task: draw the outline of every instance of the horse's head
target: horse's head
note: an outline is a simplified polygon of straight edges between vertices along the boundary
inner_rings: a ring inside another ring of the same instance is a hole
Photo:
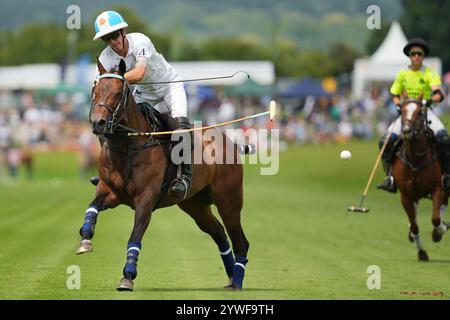
[[[401,109],[401,115],[402,131],[403,139],[407,141],[417,138],[424,128],[424,120],[422,112],[423,109],[421,99],[408,99],[403,102]]]
[[[106,133],[113,134],[120,121],[125,117],[130,91],[128,83],[124,76],[126,69],[125,61],[120,60],[118,71],[107,73],[100,61],[97,61],[98,69],[100,74],[92,91],[92,104],[89,118],[95,134],[101,135]]]

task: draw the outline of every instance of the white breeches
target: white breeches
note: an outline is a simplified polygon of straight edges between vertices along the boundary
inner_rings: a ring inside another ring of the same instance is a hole
[[[435,135],[439,131],[445,129],[445,128],[443,124],[433,111],[432,112],[429,108],[427,111],[427,117],[429,122],[429,126]],[[388,131],[391,131],[397,135],[400,135],[401,131],[401,116],[400,116],[389,126]]]
[[[182,83],[170,83],[169,88],[161,101],[157,102],[153,101],[147,101],[157,110],[162,113],[169,113],[173,118],[180,117],[187,117],[187,100],[186,93],[184,87]]]

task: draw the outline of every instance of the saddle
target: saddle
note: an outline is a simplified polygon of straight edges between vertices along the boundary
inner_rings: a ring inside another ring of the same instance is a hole
[[[149,103],[137,103],[138,108],[142,114],[146,117],[150,125],[152,125],[154,131],[158,132],[165,131],[173,131],[179,128],[178,122],[172,117],[168,114],[164,113],[161,113],[150,105]],[[158,139],[170,137],[170,135],[163,135],[161,136],[156,136]]]

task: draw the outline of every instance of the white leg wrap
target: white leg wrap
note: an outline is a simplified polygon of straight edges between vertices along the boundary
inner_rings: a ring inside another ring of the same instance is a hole
[[[410,234],[413,239],[416,246],[417,250],[423,250],[423,245],[421,240],[418,234],[416,235],[415,235],[411,232]]]
[[[445,211],[447,207],[447,206],[443,204],[442,206],[441,204],[440,210],[440,214],[441,220],[443,219],[445,212]]]
[[[442,221],[441,223],[437,228],[437,229],[439,233],[440,234],[442,235],[443,234],[447,231],[447,227]]]
[[[413,202],[414,210],[415,217],[417,217],[418,202],[417,204],[417,202]]]

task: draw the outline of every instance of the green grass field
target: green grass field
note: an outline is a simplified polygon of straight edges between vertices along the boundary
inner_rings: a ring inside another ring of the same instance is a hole
[[[372,211],[364,214],[346,212],[348,205],[358,205],[377,153],[376,144],[353,142],[347,145],[308,146],[292,148],[280,155],[280,172],[273,176],[260,176],[258,165],[247,165],[245,169],[245,198],[242,216],[243,227],[250,242],[249,260],[243,292],[222,291],[226,277],[216,246],[208,236],[200,231],[190,217],[175,206],[155,212],[143,241],[138,267],[139,274],[132,293],[117,292],[115,288],[122,275],[126,252],[126,246],[133,224],[133,212],[124,206],[102,213],[99,218],[94,239],[94,252],[78,256],[74,254],[80,239],[78,233],[84,217],[84,212],[93,195],[94,189],[89,183],[78,178],[75,154],[37,154],[37,176],[31,183],[24,178],[0,183],[0,299],[448,299],[450,295],[450,236],[446,234],[439,244],[431,242],[431,201],[421,202],[418,219],[423,241],[431,262],[418,262],[415,246],[407,241],[408,221],[397,196],[376,190],[375,185],[383,176],[380,167],[365,203]],[[81,271],[81,290],[67,290],[67,267],[78,265]],[[368,278],[367,267],[377,265],[381,270],[381,290],[368,290],[366,283]],[[344,149],[352,150],[353,156],[349,161],[339,160],[339,152]]]

